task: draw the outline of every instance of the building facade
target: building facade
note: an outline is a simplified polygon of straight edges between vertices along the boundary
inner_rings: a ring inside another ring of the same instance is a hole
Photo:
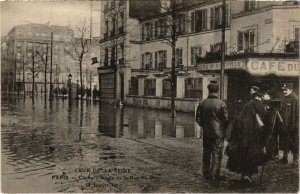
[[[81,48],[81,38],[74,38],[74,31],[67,26],[59,26],[44,24],[26,24],[16,26],[10,31],[1,45],[1,55],[2,59],[1,63],[2,67],[2,84],[7,91],[14,91],[23,92],[25,86],[25,92],[31,93],[32,89],[33,71],[35,76],[35,93],[44,93],[45,89],[45,77],[46,55],[48,59],[47,61],[46,86],[48,92],[50,89],[50,80],[51,58],[52,60],[52,81],[54,88],[62,88],[67,82],[69,74],[73,76],[72,83],[80,82],[80,77],[79,62],[74,57],[75,47],[79,52]],[[83,83],[85,87],[99,88],[99,85],[96,66],[92,66],[92,58],[96,57],[100,59],[99,46],[99,40],[93,39],[83,39],[87,42],[86,47],[88,52],[84,54],[82,61]],[[52,47],[51,46],[51,35],[53,40]]]
[[[131,15],[131,2],[137,3],[138,1],[127,1],[120,3],[116,1],[119,6],[104,9],[103,16],[101,21],[102,25],[101,56],[103,60],[98,71],[101,81],[102,98],[106,98],[106,90],[110,88],[110,99],[140,106],[170,109],[172,48],[169,40],[173,31],[165,22],[170,19],[171,12],[164,8],[163,1],[149,7],[153,9],[155,14],[145,16],[141,14]],[[176,16],[176,52],[175,56],[176,64],[176,110],[187,111],[193,111],[198,99],[206,98],[208,93],[206,86],[212,80],[220,80],[220,69],[209,69],[210,64],[218,66],[220,62],[220,57],[222,30],[222,1],[208,1],[189,1],[190,5],[179,7],[187,1],[174,1],[179,5]],[[299,39],[299,6],[297,1],[264,2],[258,1],[226,1],[226,11],[224,20],[226,24],[225,33],[225,53],[227,57],[250,53],[287,53],[286,46],[292,42],[296,43]],[[125,29],[123,39],[118,37],[109,39],[107,33],[116,26],[115,21],[123,21],[121,26]],[[225,100],[228,95],[228,82],[229,74],[225,74]],[[113,66],[116,54],[120,60]],[[111,76],[111,81],[105,81],[107,76]],[[139,7],[144,7],[145,3],[141,2]],[[117,20],[113,18],[117,15],[121,15]]]

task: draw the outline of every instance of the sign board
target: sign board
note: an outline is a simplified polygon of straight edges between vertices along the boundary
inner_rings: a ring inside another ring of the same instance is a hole
[[[236,70],[244,70],[254,75],[260,75],[275,74],[279,76],[299,76],[299,62],[296,60],[286,59],[288,60],[275,60],[250,59],[248,60],[227,61],[226,60],[224,69],[227,70],[233,69]],[[220,70],[221,68],[221,64],[219,61],[218,63],[214,63],[200,64],[199,63],[197,67],[198,71],[203,71]]]

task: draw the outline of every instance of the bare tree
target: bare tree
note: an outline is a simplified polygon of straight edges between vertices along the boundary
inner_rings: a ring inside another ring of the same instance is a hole
[[[175,104],[176,90],[176,73],[175,68],[176,58],[176,44],[178,36],[184,33],[187,26],[190,21],[187,14],[187,10],[186,10],[191,3],[187,1],[177,0],[164,0],[161,2],[161,6],[162,10],[164,10],[166,14],[161,18],[158,26],[162,29],[164,29],[164,34],[163,39],[167,42],[164,42],[171,46],[172,50],[171,74],[171,87],[172,91],[171,98],[171,118],[175,118],[176,116]]]
[[[67,52],[65,51],[70,57],[79,63],[80,73],[80,89],[82,88],[83,84],[83,80],[82,75],[83,77],[82,69],[82,65],[85,54],[88,53],[89,49],[89,39],[87,38],[89,35],[89,27],[87,26],[85,21],[83,25],[84,26],[77,28],[79,34],[79,38],[76,39],[76,38],[72,40],[72,50],[71,52]],[[81,100],[83,96],[81,94]]]

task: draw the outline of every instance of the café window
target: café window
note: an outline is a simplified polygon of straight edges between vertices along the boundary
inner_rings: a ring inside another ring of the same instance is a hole
[[[155,68],[157,69],[161,69],[166,68],[167,60],[167,51],[165,50],[160,50],[162,51],[155,52]]]
[[[142,68],[147,69],[152,69],[153,67],[152,53],[148,53],[150,52],[143,54],[142,55]]]
[[[172,89],[171,80],[169,79],[164,79],[163,82],[163,97],[171,97],[172,95]]]
[[[147,96],[155,96],[156,88],[156,80],[154,79],[146,79],[144,82],[144,95]]]
[[[238,32],[238,38],[237,43],[238,41],[238,52],[241,51],[243,51],[247,53],[252,53],[254,52],[255,42],[255,31],[253,30],[247,30],[249,31]]]
[[[202,78],[189,78],[185,79],[185,98],[198,98],[202,99],[203,97],[202,80]]]
[[[181,48],[177,48],[176,51],[176,66],[184,65],[183,64],[183,49]]]
[[[129,94],[132,95],[138,95],[138,78],[136,77],[131,77],[131,80],[129,80]]]
[[[196,64],[196,56],[201,57],[202,55],[202,48],[199,46],[195,46],[191,47],[191,65],[195,66]]]

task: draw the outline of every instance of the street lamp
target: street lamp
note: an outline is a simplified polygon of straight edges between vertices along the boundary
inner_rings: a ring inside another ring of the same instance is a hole
[[[68,96],[70,100],[71,98],[71,82],[72,76],[71,72],[68,76],[68,80],[67,84],[68,88]]]

